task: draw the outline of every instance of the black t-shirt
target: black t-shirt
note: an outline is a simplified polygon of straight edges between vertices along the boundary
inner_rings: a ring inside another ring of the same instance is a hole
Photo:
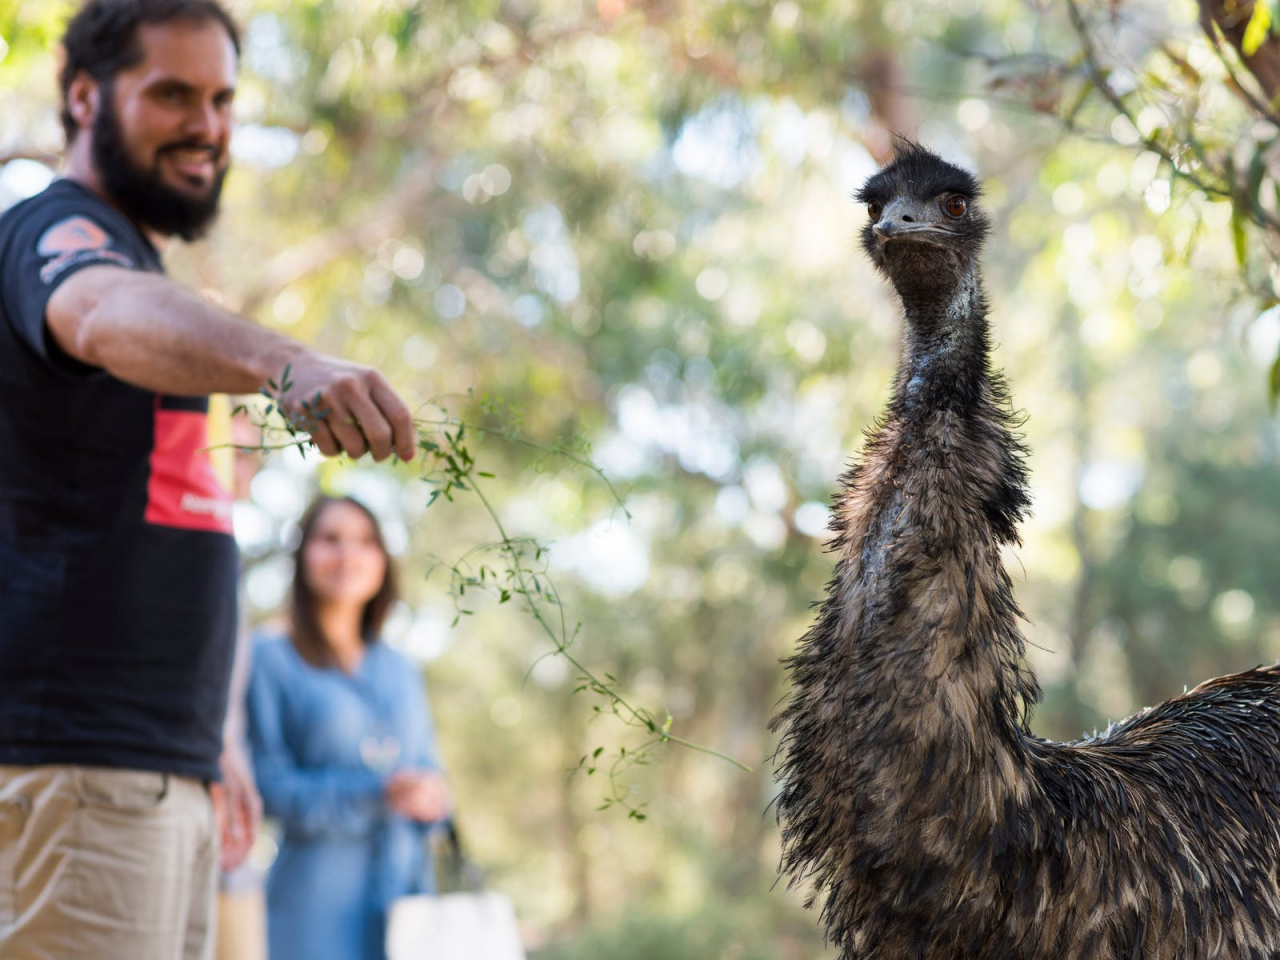
[[[163,272],[157,252],[128,218],[73,181],[61,180],[0,216],[0,764],[84,764],[155,770],[215,779],[236,626],[236,551],[230,528],[230,496],[215,476],[207,451],[206,398],[156,395],[77,362],[59,350],[45,324],[45,306],[58,285],[83,267],[105,264],[132,270]]]

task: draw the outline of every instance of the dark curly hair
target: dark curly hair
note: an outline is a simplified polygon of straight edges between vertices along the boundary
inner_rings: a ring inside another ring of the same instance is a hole
[[[229,13],[217,0],[88,0],[68,24],[63,39],[65,58],[59,77],[62,102],[60,119],[69,143],[76,135],[77,126],[68,106],[68,91],[75,77],[81,70],[108,88],[118,73],[141,62],[143,54],[138,38],[138,28],[145,24],[158,24],[181,20],[192,22],[215,21],[225,28],[238,56],[241,50],[239,29]]]

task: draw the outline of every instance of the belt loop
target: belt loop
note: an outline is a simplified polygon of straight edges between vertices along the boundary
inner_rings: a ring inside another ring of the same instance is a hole
[[[167,771],[162,774],[162,788],[157,802],[161,802],[168,797],[170,786],[170,775]]]

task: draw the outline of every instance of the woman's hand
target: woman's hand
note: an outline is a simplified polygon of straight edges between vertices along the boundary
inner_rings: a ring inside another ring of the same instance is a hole
[[[386,800],[391,811],[407,818],[422,822],[433,822],[445,819],[452,810],[452,798],[443,778],[434,772],[406,770],[395,773],[389,779],[386,786]]]

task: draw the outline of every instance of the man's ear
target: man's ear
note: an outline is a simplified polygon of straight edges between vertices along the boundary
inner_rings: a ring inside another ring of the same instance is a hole
[[[100,108],[101,87],[86,71],[81,70],[74,77],[67,91],[67,108],[79,129],[86,130],[91,128]]]

